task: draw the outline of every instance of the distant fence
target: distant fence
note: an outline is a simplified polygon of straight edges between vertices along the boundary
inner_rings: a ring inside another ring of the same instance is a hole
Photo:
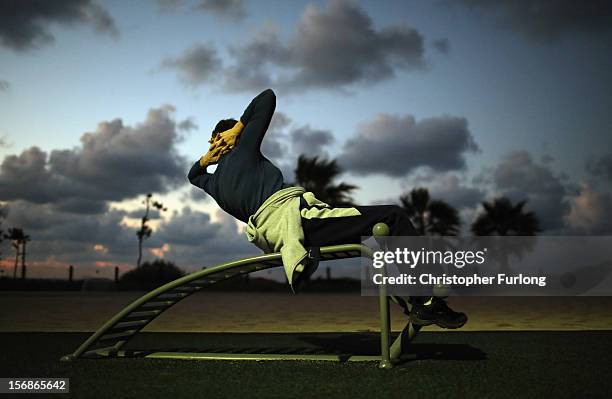
[[[28,278],[24,280],[20,278],[14,279],[8,276],[0,277],[0,291],[126,291],[139,291],[152,289],[150,287],[141,287],[120,283],[119,279],[120,275],[118,266],[114,268],[114,279],[104,278],[95,278],[75,279],[75,266],[71,265],[67,269],[67,279]],[[259,277],[239,279],[230,279],[208,288],[212,291],[261,292],[288,292],[288,287],[286,283]],[[348,278],[331,278],[331,271],[328,267],[325,271],[325,276],[310,280],[302,287],[301,292],[359,292],[361,288],[360,280]]]
[[[91,289],[91,280],[104,280],[97,278],[74,279],[74,266],[69,264],[68,271],[68,276],[67,280],[55,278],[56,279],[44,278],[13,278],[9,276],[4,276],[0,275],[0,291],[75,291],[79,291],[85,289]],[[109,279],[105,279],[109,284],[105,284],[105,288],[112,290],[118,289],[119,279],[119,267],[114,267],[114,281]]]

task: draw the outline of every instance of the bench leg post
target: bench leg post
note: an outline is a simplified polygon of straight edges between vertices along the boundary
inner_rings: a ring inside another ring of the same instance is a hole
[[[390,356],[390,320],[389,299],[387,295],[386,284],[381,284],[379,290],[379,300],[380,314],[381,332],[380,330],[381,338],[380,337],[381,345],[381,360],[379,366],[382,369],[389,369],[393,367]],[[381,270],[384,276],[384,266]]]
[[[406,353],[409,344],[417,334],[422,326],[415,325],[409,321],[390,347],[390,358],[392,362],[396,362],[400,360],[402,354]]]

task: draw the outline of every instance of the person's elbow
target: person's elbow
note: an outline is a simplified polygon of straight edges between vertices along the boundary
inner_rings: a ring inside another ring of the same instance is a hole
[[[275,100],[276,98],[275,92],[270,88],[269,88],[265,90],[259,95],[262,97],[264,97],[271,100]]]
[[[262,94],[262,99],[261,103],[266,116],[266,118],[271,118],[276,106],[276,95],[272,89],[266,89]]]
[[[192,166],[187,175],[187,178],[191,184],[196,185],[197,178],[202,174],[201,168],[198,161]]]

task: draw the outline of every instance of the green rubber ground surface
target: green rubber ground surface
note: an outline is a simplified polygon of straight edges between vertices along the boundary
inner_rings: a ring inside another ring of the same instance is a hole
[[[391,370],[378,370],[374,363],[190,361],[143,359],[79,360],[63,364],[57,360],[63,355],[71,352],[90,334],[74,333],[0,333],[0,377],[70,377],[71,394],[48,396],[83,398],[293,398],[511,398],[543,398],[612,397],[612,332],[599,332],[486,332],[424,333],[418,336],[412,348],[418,359],[406,363]],[[377,334],[204,334],[182,333],[145,333],[131,344],[132,348],[197,350],[224,349],[241,347],[245,349],[268,348],[309,348],[329,352],[374,354],[378,351]]]

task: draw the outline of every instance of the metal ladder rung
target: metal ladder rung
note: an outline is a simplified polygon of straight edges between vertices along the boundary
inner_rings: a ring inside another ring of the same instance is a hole
[[[144,304],[139,307],[143,308],[163,308],[168,307],[174,304],[176,302],[172,301],[157,301],[153,302],[149,302]]]
[[[194,287],[200,289],[204,287],[204,286],[211,285],[215,283],[221,279],[218,278],[205,278],[207,279],[202,279],[194,281],[189,286]]]
[[[206,277],[201,279],[195,280],[185,285],[194,288],[203,288],[201,287],[210,284],[210,281],[215,281],[215,279],[213,278]]]
[[[173,291],[179,291],[183,292],[184,291],[188,292],[192,292],[196,290],[191,286],[181,286],[173,289]]]
[[[110,334],[102,335],[104,336],[100,337],[98,341],[101,342],[112,340],[116,340],[118,338],[129,337],[137,333],[140,330],[128,330],[123,332]]]
[[[181,299],[187,297],[190,293],[179,292],[179,293],[173,292],[175,293],[170,292],[172,293],[167,293],[159,295],[157,298],[160,299]]]
[[[190,288],[192,288],[192,293],[201,290],[205,284],[198,282],[197,284],[193,285],[189,285]]]
[[[127,315],[124,319],[129,319],[136,318],[141,319],[146,317],[149,318],[154,317],[160,314],[161,314],[161,310],[152,310],[148,311],[139,311],[133,312]]]
[[[151,320],[147,319],[146,320],[130,321],[124,322],[120,322],[116,324],[112,327],[110,331],[120,330],[121,329],[133,327],[139,327],[147,324],[147,323]]]

